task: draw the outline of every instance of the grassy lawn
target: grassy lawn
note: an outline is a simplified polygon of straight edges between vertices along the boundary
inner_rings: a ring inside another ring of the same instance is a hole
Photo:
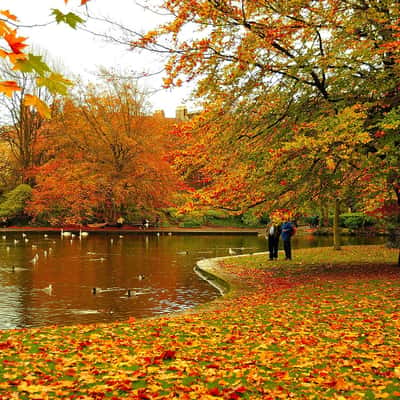
[[[191,313],[148,320],[131,320],[119,323],[6,331],[0,331],[0,399],[216,399],[400,399],[400,269],[395,265],[399,251],[377,246],[355,246],[336,251],[327,248],[296,250],[293,261],[268,262],[266,254],[227,259],[220,263],[221,275],[228,277],[235,290],[227,296]]]

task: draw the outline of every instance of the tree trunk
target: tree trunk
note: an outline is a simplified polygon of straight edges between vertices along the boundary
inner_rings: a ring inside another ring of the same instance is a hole
[[[320,204],[321,214],[320,223],[320,227],[328,227],[329,225],[329,216],[327,204],[323,201],[321,199],[321,206]]]
[[[340,213],[340,203],[339,199],[335,199],[334,219],[333,220],[333,247],[336,251],[341,249],[340,236],[339,217]]]

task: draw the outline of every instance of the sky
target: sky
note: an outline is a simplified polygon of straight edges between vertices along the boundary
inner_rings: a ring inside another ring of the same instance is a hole
[[[20,34],[28,37],[27,43],[46,52],[54,62],[56,66],[60,64],[65,74],[80,75],[85,82],[95,81],[95,74],[100,66],[111,68],[134,74],[145,72],[149,74],[163,70],[163,60],[157,55],[145,52],[138,53],[120,44],[113,44],[80,29],[75,30],[64,24],[53,23],[43,27],[38,26],[55,20],[51,13],[51,9],[56,8],[65,13],[72,11],[79,13],[83,11],[79,0],[70,0],[66,6],[63,0],[0,0],[0,8],[8,10],[19,18],[19,23],[30,27],[20,28]],[[153,28],[165,20],[165,16],[161,16],[144,9],[140,4],[147,2],[154,4],[157,0],[92,0],[87,3],[87,10],[92,16],[109,18],[128,27],[133,31],[144,32]],[[183,104],[187,104],[190,89],[186,87],[174,89],[162,89],[162,73],[153,76],[140,79],[139,84],[154,94],[150,98],[153,110],[163,109],[167,117],[174,117],[176,107]],[[84,27],[99,32],[110,28],[99,23],[87,20]]]

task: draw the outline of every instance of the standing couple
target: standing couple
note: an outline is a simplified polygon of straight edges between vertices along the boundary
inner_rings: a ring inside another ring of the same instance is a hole
[[[282,238],[285,254],[285,260],[292,260],[291,249],[291,238],[295,231],[293,224],[287,219],[282,224],[277,222],[278,221],[271,220],[270,224],[267,227],[267,234],[269,253],[269,260],[277,259],[278,257],[279,238]]]

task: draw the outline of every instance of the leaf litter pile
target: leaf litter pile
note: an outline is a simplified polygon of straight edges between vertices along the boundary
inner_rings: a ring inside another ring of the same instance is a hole
[[[400,270],[394,263],[398,252],[377,246],[345,247],[334,254],[331,249],[297,250],[294,261],[267,262],[265,255],[226,259],[219,265],[223,274],[229,273],[231,285],[236,288],[228,296],[190,313],[147,320],[131,320],[122,323],[49,327],[34,329],[0,331],[0,399],[193,399],[400,399]],[[325,263],[317,264],[319,258]]]

